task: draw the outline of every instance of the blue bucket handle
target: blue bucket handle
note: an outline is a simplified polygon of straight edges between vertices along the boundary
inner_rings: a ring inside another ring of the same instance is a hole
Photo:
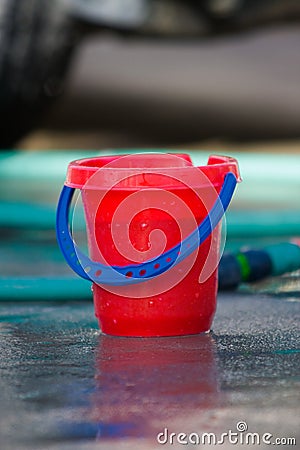
[[[198,227],[181,242],[172,248],[162,254],[143,263],[123,266],[110,266],[97,262],[91,260],[88,256],[84,254],[73,240],[69,224],[69,212],[72,199],[75,189],[67,186],[63,187],[58,203],[56,219],[56,229],[57,239],[61,250],[69,266],[81,277],[99,284],[103,284],[119,286],[139,283],[150,279],[165,272],[170,268],[176,265],[188,256],[202,244],[208,237],[221,220],[230,203],[232,197],[236,186],[237,180],[233,172],[228,172],[225,177],[220,194],[216,200],[211,210]]]

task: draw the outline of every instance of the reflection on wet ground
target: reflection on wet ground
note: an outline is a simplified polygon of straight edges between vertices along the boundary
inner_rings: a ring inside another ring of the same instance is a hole
[[[299,299],[234,293],[219,295],[218,308],[212,333],[195,336],[164,338],[118,338],[101,335],[98,330],[91,303],[84,303],[30,304],[4,303],[0,304],[0,334],[1,360],[0,364],[1,438],[3,449],[92,449],[119,448],[144,449],[161,447],[157,440],[158,433],[214,433],[218,436],[231,429],[237,431],[237,422],[245,422],[250,432],[270,433],[275,437],[294,437],[300,439],[298,432],[299,348]]]

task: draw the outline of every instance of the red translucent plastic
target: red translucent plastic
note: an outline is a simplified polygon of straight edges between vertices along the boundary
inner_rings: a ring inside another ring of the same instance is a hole
[[[187,230],[196,226],[208,215],[207,207],[211,207],[216,196],[220,192],[226,172],[231,171],[239,178],[238,167],[235,159],[223,157],[211,157],[207,166],[199,168],[205,175],[202,185],[193,185],[193,172],[187,172],[191,167],[195,170],[188,155],[176,155],[175,164],[173,155],[145,154],[132,159],[122,161],[119,167],[106,169],[105,165],[115,161],[119,156],[95,158],[76,161],[70,164],[66,184],[72,187],[81,187],[87,226],[89,252],[92,260],[114,265],[130,265],[133,261],[121,252],[112,231],[117,207],[132,198],[137,212],[127,224],[127,216],[122,224],[122,215],[117,224],[120,230],[127,227],[129,240],[133,250],[142,257],[149,251],[152,233],[158,229],[165,235],[165,251],[173,247],[186,237]],[[200,248],[190,256],[190,260],[178,264],[161,277],[134,285],[111,288],[93,283],[93,293],[95,312],[102,332],[110,335],[127,336],[167,336],[196,334],[210,330],[216,307],[217,285],[217,267],[219,258],[220,226],[218,226]],[[183,207],[178,207],[176,221],[168,211],[174,197],[191,211],[195,224],[184,226],[185,221],[192,221],[189,216],[185,217],[186,211]],[[147,206],[147,196],[155,198],[161,195],[157,188],[163,189],[166,196],[165,207],[158,208]],[[211,268],[209,275],[204,282],[199,282],[199,277],[205,264],[209,264]],[[111,181],[118,171],[124,171],[125,178],[115,184]],[[182,180],[189,180],[188,184],[173,177],[176,170],[181,172]],[[142,189],[144,194],[137,197],[131,195]],[[126,239],[120,238],[120,245],[126,244]],[[100,167],[104,169],[94,177]]]

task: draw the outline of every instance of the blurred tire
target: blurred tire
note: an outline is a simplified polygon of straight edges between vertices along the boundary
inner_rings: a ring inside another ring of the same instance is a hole
[[[56,0],[0,0],[0,129],[0,148],[10,148],[24,134],[37,124],[41,113],[47,103],[61,92],[63,78],[67,69],[74,44],[74,38],[67,10],[62,1]]]

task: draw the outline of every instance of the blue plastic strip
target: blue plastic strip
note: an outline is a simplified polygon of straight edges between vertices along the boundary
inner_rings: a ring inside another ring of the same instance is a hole
[[[87,274],[84,270],[78,259],[75,248],[75,244],[72,238],[69,226],[69,211],[72,199],[75,189],[64,186],[60,196],[57,208],[56,223],[56,233],[59,246],[66,260],[69,265],[74,271],[76,273],[83,278],[90,280],[89,276]]]
[[[208,215],[195,230],[180,243],[156,258],[147,261],[143,263],[124,266],[109,266],[93,261],[86,255],[82,252],[73,240],[70,231],[68,218],[71,201],[75,189],[65,186],[63,188],[58,205],[56,226],[58,243],[66,260],[72,269],[79,275],[84,278],[99,284],[118,285],[126,285],[139,283],[159,275],[180,262],[188,256],[206,240],[223,216],[231,200],[237,181],[234,173],[228,173],[225,177],[223,186],[219,196]]]

